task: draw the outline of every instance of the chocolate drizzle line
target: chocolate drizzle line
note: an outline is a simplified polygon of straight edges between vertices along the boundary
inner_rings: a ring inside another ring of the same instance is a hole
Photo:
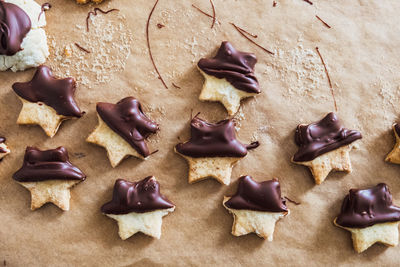
[[[247,32],[242,30],[242,29],[235,25],[234,23],[230,22],[231,25],[245,38],[252,43],[266,52],[272,55],[274,55],[274,53],[262,46],[257,43],[251,39],[246,35]]]
[[[336,220],[337,224],[344,227],[357,228],[363,228],[371,226],[375,224],[389,222],[400,221],[400,207],[393,205],[392,196],[386,184],[382,183],[367,189],[350,189],[342,204],[341,211]]]
[[[156,65],[152,54],[150,42],[149,33],[149,27],[151,18],[154,11],[159,1],[160,0],[156,0],[154,5],[150,12],[147,20],[146,29],[146,37],[148,50],[151,61],[153,66],[155,70],[158,75],[158,77],[166,89],[168,89],[168,87],[161,75]]]
[[[335,111],[337,112],[338,110],[333,88],[331,81],[326,65],[322,56],[320,52],[318,47],[316,47],[316,50],[320,58],[324,68],[328,81],[330,89],[331,94],[333,99]]]
[[[211,29],[214,27],[216,19],[216,13],[214,4],[212,0],[210,0],[210,2],[212,9],[213,14],[212,17],[213,21],[212,19]]]
[[[112,200],[101,207],[101,212],[107,214],[126,214],[133,212],[141,213],[164,209],[169,209],[176,206],[160,193],[160,186],[154,177],[150,176],[138,182],[132,182],[122,179],[116,180],[114,187]]]
[[[286,196],[284,196],[285,199],[290,202],[296,205],[300,205],[302,203],[293,200],[289,198]]]
[[[331,28],[331,26],[329,25],[317,15],[316,14],[316,18],[322,22],[327,28]]]
[[[40,20],[41,16],[45,11],[50,9],[52,6],[50,3],[44,3],[43,5],[42,3],[41,10],[41,11],[38,16],[38,21]]]
[[[86,20],[86,24],[87,32],[89,32],[89,20],[91,16],[91,15],[96,16],[97,16],[99,11],[100,12],[103,14],[107,14],[113,11],[119,11],[119,9],[113,9],[115,8],[105,11],[99,8],[94,8],[94,10],[89,12],[88,12]]]
[[[261,182],[257,182],[253,180],[251,176],[243,176],[239,178],[239,182],[237,191],[229,200],[225,202],[225,206],[232,209],[245,210],[261,211],[270,212],[288,212],[285,199],[281,197],[280,183],[277,179]]]
[[[203,14],[211,18],[213,18],[213,16],[209,14],[202,10],[198,7],[193,4],[192,3],[192,7],[193,7]]]
[[[174,83],[172,83],[173,86],[178,89],[180,89],[182,88]]]
[[[77,43],[74,43],[75,46],[82,51],[86,52],[87,53],[91,53],[89,50],[83,47]]]
[[[82,171],[70,162],[66,148],[61,146],[55,149],[41,151],[35,147],[27,147],[25,153],[23,165],[18,171],[13,174],[13,179],[19,182],[37,182],[49,180],[86,180],[86,175]]]
[[[244,33],[254,38],[257,38],[258,36],[258,35],[250,33],[251,32],[247,31],[240,27],[236,25],[237,28]],[[233,24],[232,22],[231,24]]]
[[[338,148],[349,144],[357,140],[362,138],[361,133],[355,130],[350,130],[343,127],[335,113],[332,112],[327,114],[324,118],[317,122],[309,124],[310,125],[301,124],[297,126],[295,134],[295,143],[300,147],[294,156],[292,161],[299,162],[310,161],[323,154],[334,150]]]
[[[307,0],[302,0],[305,2],[311,5],[313,5],[313,3],[311,1]]]

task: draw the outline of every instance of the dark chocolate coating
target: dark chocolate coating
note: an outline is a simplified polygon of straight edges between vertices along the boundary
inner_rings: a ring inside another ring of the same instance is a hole
[[[66,148],[60,147],[53,149],[42,151],[34,147],[27,147],[25,153],[23,165],[18,171],[13,174],[13,179],[19,182],[37,182],[51,180],[85,180],[86,176],[80,169],[71,164]]]
[[[400,125],[397,123],[396,122],[393,126],[394,129],[397,135],[400,137]]]
[[[0,1],[0,55],[5,55],[10,56],[15,55],[18,51],[22,50],[21,45],[24,38],[31,29],[31,22],[29,17],[23,9],[14,4]]]
[[[243,157],[247,155],[248,148],[236,139],[234,126],[234,122],[231,120],[225,120],[215,123],[209,123],[197,117],[194,117],[191,122],[191,137],[189,141],[185,143],[180,143],[176,145],[176,149],[180,154],[195,158],[204,157]],[[257,147],[253,145],[249,145],[249,149]]]
[[[14,83],[12,87],[16,94],[22,98],[30,102],[42,102],[51,107],[60,115],[77,117],[81,117],[84,113],[78,107],[74,99],[74,95],[76,87],[75,80],[72,78],[58,79],[54,77],[50,68],[43,65],[38,67],[33,78],[30,82],[20,83]]]
[[[322,120],[308,125],[298,125],[295,134],[295,141],[299,148],[292,160],[297,162],[310,161],[323,154],[349,144],[357,140],[362,138],[361,133],[355,130],[350,130],[343,127],[337,117],[335,113],[331,112],[325,116]]]
[[[175,205],[162,195],[160,193],[160,185],[151,175],[138,182],[131,182],[121,179],[116,180],[114,187],[112,200],[104,204],[101,208],[101,212],[107,214],[127,214],[131,212],[143,213],[163,209],[173,208]]]
[[[133,97],[126,97],[118,102],[117,104],[98,102],[96,108],[98,113],[102,120],[115,132],[130,144],[138,153],[144,157],[150,156],[150,153],[145,140],[150,134],[157,132],[159,128],[157,124],[151,120],[143,113],[141,105],[139,101]]]
[[[198,63],[198,67],[207,74],[222,79],[224,78],[237,89],[250,93],[259,93],[261,92],[258,81],[254,74],[254,67],[257,61],[255,54],[237,51],[228,41],[223,41],[215,57],[210,59],[202,58]]]
[[[370,188],[361,190],[359,189],[351,189],[343,202],[340,213],[336,219],[337,224],[344,227],[357,228],[364,228],[379,223],[400,221],[400,207],[394,206],[392,203],[392,196],[386,184],[382,183]]]
[[[225,202],[225,206],[231,209],[246,210],[260,211],[273,212],[287,212],[286,201],[281,197],[280,182],[276,179],[270,180],[262,182],[257,182],[253,180],[251,176],[242,176],[239,180],[238,188],[236,194],[232,196],[229,200]]]

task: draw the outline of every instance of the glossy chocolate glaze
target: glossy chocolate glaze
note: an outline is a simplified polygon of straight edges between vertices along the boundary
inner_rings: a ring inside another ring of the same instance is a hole
[[[98,113],[102,120],[115,132],[130,144],[138,153],[144,157],[150,156],[150,153],[145,140],[150,134],[155,133],[159,130],[158,124],[151,120],[143,113],[141,105],[139,101],[133,97],[126,97],[118,102],[117,104],[98,102],[96,108]]]
[[[209,75],[222,79],[224,78],[237,89],[250,93],[259,93],[261,92],[258,81],[254,74],[254,67],[257,61],[255,54],[237,51],[228,41],[223,41],[215,57],[210,59],[203,58],[198,63],[198,67],[204,72]]]
[[[191,137],[189,141],[185,143],[180,143],[176,145],[176,151],[183,155],[196,158],[203,157],[243,157],[247,155],[248,149],[252,149],[258,147],[258,142],[255,142],[247,146],[237,140],[235,134],[234,122],[231,120],[225,120],[215,123],[209,123],[197,117],[194,117],[191,122]]]
[[[258,211],[275,212],[287,212],[286,202],[284,198],[281,197],[280,184],[277,179],[270,180],[262,182],[257,182],[253,180],[251,176],[243,176],[239,178],[238,190],[229,200],[225,202],[225,206],[231,209],[248,210]]]
[[[364,228],[379,223],[400,221],[400,207],[394,206],[392,202],[392,196],[386,184],[382,183],[370,188],[361,190],[359,189],[351,189],[343,202],[340,213],[336,219],[337,224],[344,227],[357,228]]]
[[[13,179],[19,182],[36,182],[50,180],[85,180],[86,176],[80,169],[76,167],[69,161],[68,152],[64,147],[42,151],[34,147],[27,147],[25,152],[24,161],[22,167],[13,175]]]
[[[355,130],[350,130],[343,127],[337,117],[335,113],[331,112],[325,116],[322,120],[308,125],[298,125],[295,134],[295,141],[299,148],[293,158],[293,161],[301,162],[306,161],[310,161],[323,154],[349,144],[357,140],[362,138],[361,133]]]
[[[132,212],[143,213],[163,209],[173,208],[175,205],[162,195],[160,193],[160,186],[153,176],[149,176],[138,182],[131,182],[121,179],[116,180],[114,187],[112,200],[101,207],[101,212],[107,214],[126,214]]]
[[[14,83],[12,87],[18,96],[30,102],[42,102],[51,107],[60,115],[77,117],[81,117],[84,113],[78,107],[74,99],[74,95],[76,87],[75,80],[72,78],[58,79],[54,77],[49,67],[43,65],[38,67],[34,76],[30,82],[20,83]]]
[[[394,129],[397,135],[400,137],[400,125],[397,123],[396,122],[393,126]]]
[[[22,50],[21,45],[24,38],[31,29],[31,22],[29,16],[21,8],[14,4],[5,2],[0,0],[0,55],[4,55],[11,56]]]

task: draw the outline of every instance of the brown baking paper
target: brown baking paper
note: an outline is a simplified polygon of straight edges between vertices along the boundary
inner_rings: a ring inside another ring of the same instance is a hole
[[[153,57],[169,89],[164,88],[151,63],[146,44],[146,21],[155,1],[141,0],[114,0],[99,5],[104,11],[114,7],[121,11],[97,15],[90,23],[90,32],[86,33],[86,15],[95,5],[78,6],[71,0],[50,1],[53,6],[46,14],[51,55],[47,63],[61,77],[72,75],[79,81],[75,99],[86,113],[81,119],[64,122],[56,136],[50,140],[38,126],[18,126],[16,120],[22,105],[11,88],[13,82],[30,80],[35,70],[17,73],[7,72],[0,73],[0,134],[5,136],[12,153],[0,163],[0,262],[7,266],[153,266],[157,265],[178,266],[203,265],[250,266],[273,265],[396,265],[400,258],[400,247],[388,248],[382,245],[375,245],[360,255],[353,250],[350,233],[332,225],[342,201],[349,188],[365,188],[381,182],[387,183],[393,195],[394,203],[400,205],[400,166],[385,163],[384,158],[395,143],[391,127],[400,112],[399,41],[399,1],[313,1],[313,6],[301,0],[279,0],[274,8],[273,1],[256,0],[252,1],[214,0],[217,21],[211,30],[212,19],[193,8],[192,3],[212,15],[211,4],[206,0],[180,1],[160,0],[151,20],[149,30]],[[227,114],[220,103],[204,103],[197,100],[204,80],[195,66],[200,57],[213,56],[223,40],[231,41],[237,49],[255,53],[258,59],[256,71],[263,93],[245,101],[237,117],[238,138],[245,143],[257,140],[262,144],[235,166],[230,187],[210,179],[191,185],[187,181],[188,166],[184,159],[173,152],[174,145],[189,138],[190,115],[201,111],[200,117],[212,121],[226,118]],[[293,139],[295,127],[300,123],[309,123],[320,119],[334,108],[327,77],[316,51],[317,45],[327,65],[336,98],[339,116],[347,128],[360,130],[363,136],[358,149],[351,152],[353,170],[352,174],[332,173],[322,185],[316,186],[307,168],[290,163],[290,159],[297,149]],[[131,94],[141,101],[147,114],[160,124],[161,131],[149,139],[151,150],[160,150],[145,161],[130,157],[113,170],[103,148],[87,143],[85,139],[97,124],[95,103],[99,101],[115,102]],[[124,242],[119,238],[117,222],[100,213],[100,206],[111,199],[113,184],[118,177],[136,181],[149,175],[156,176],[161,185],[161,192],[176,204],[176,211],[163,218],[162,239],[156,240],[138,233]],[[11,179],[12,175],[21,165],[25,148],[28,144],[47,150],[62,145],[68,149],[71,161],[87,174],[87,180],[73,188],[70,211],[64,212],[50,203],[35,211],[30,211],[30,193]],[[277,223],[273,242],[266,241],[252,234],[236,238],[230,234],[233,218],[222,206],[223,196],[235,193],[237,178],[246,173],[259,181],[277,177],[280,181],[283,195],[300,202],[298,206],[288,202],[291,214]],[[255,41],[276,53],[270,55],[241,36],[230,22],[258,36]],[[75,42],[89,50],[90,55],[76,48]],[[322,19],[332,27],[328,29],[315,15]],[[157,27],[158,22],[166,27]]]

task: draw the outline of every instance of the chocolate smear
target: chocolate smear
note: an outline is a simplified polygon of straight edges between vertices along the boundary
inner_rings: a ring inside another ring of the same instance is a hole
[[[25,37],[31,29],[31,22],[29,17],[23,9],[14,4],[2,1],[0,1],[0,55],[11,56],[22,50],[21,45]]]
[[[223,41],[215,57],[209,59],[203,58],[198,62],[198,67],[207,74],[221,79],[225,78],[233,86],[239,90],[251,93],[259,93],[261,92],[258,81],[254,74],[254,67],[257,61],[255,54],[237,51],[228,41]]]
[[[229,200],[225,202],[225,206],[231,209],[246,210],[260,211],[271,212],[287,212],[288,210],[286,206],[286,200],[281,197],[280,183],[277,179],[261,182],[257,182],[253,180],[251,176],[243,176],[239,178],[239,182],[237,191]]]
[[[127,214],[131,212],[143,213],[157,210],[174,208],[172,207],[176,206],[160,193],[160,186],[153,176],[149,176],[138,182],[132,182],[122,179],[116,180],[114,187],[112,200],[101,207],[101,212],[107,214]]]
[[[80,169],[73,165],[69,160],[67,149],[61,146],[55,149],[53,149],[42,151],[35,147],[27,147],[25,152],[24,161],[22,167],[13,175],[13,179],[19,182],[37,182],[51,180],[85,180],[86,176]]]
[[[94,10],[89,12],[88,13],[86,19],[86,24],[87,32],[89,32],[89,20],[92,15],[95,16],[97,16],[99,12],[103,14],[107,14],[114,11],[120,11],[117,9],[113,9],[115,8],[105,11],[99,8],[94,8]]]
[[[248,148],[249,149],[255,148],[255,144],[250,144],[249,147],[236,140],[234,124],[231,119],[222,121],[215,123],[209,123],[195,116],[191,121],[191,137],[189,141],[185,143],[179,143],[176,147],[176,151],[183,155],[196,158],[203,157],[243,157],[247,155]]]
[[[392,204],[392,196],[386,184],[381,183],[373,187],[366,189],[353,189],[349,190],[349,193],[345,198],[342,205],[340,213],[336,219],[337,224],[344,227],[357,228],[363,228],[371,226],[375,224],[380,223],[400,221],[400,208]]]
[[[350,130],[343,127],[335,113],[331,112],[326,115],[323,119],[317,122],[307,125],[302,124],[297,126],[295,134],[295,141],[299,148],[292,160],[298,162],[310,161],[323,154],[349,144],[357,140],[362,138],[361,133],[355,130]]]
[[[59,79],[54,77],[50,68],[43,65],[38,67],[33,79],[29,82],[21,83],[15,83],[11,86],[18,96],[30,102],[42,102],[51,107],[60,115],[75,117],[80,117],[84,114],[77,105],[74,99],[74,95],[76,87],[76,81],[72,78]]]
[[[150,156],[150,153],[145,140],[150,134],[157,132],[159,128],[157,124],[151,120],[143,113],[141,105],[139,101],[133,97],[126,97],[118,102],[117,104],[98,102],[96,108],[98,113],[102,120],[115,132],[131,145],[138,153],[144,157]]]

